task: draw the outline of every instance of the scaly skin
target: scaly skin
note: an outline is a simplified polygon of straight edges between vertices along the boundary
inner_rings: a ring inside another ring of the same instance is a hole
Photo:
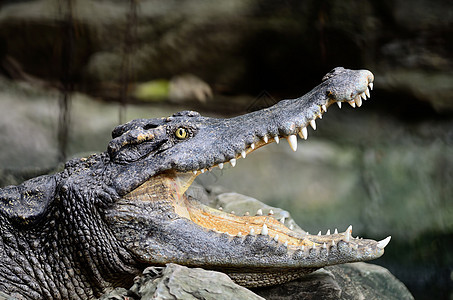
[[[364,239],[353,239],[351,227],[344,232],[322,235],[295,232],[270,216],[237,216],[207,207],[183,194],[196,176],[216,166],[222,168],[227,161],[234,167],[236,160],[269,143],[286,138],[294,151],[297,146],[297,134],[306,139],[308,125],[315,126],[314,120],[321,117],[330,104],[344,102],[360,106],[374,79],[372,73],[365,70],[355,71],[336,68],[324,77],[322,83],[300,98],[281,101],[272,107],[229,119],[206,118],[193,111],[184,111],[167,118],[135,120],[115,128],[107,152],[68,162],[61,173],[31,179],[18,186],[10,186],[0,190],[0,290],[15,297],[30,299],[84,299],[97,297],[109,288],[119,286],[128,287],[136,275],[148,265],[159,266],[169,262],[223,271],[244,286],[262,286],[276,284],[296,278],[323,266],[348,262],[369,260],[381,256],[390,238],[380,242]]]

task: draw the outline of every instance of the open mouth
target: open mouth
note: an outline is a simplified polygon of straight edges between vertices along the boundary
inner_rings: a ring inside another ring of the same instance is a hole
[[[258,235],[267,236],[274,241],[283,245],[293,251],[309,251],[318,250],[327,252],[332,251],[341,246],[373,255],[378,255],[390,241],[390,236],[377,243],[370,240],[369,244],[364,241],[357,243],[359,239],[352,236],[352,225],[342,232],[328,230],[325,234],[319,233],[315,235],[295,231],[285,225],[285,219],[277,220],[270,211],[264,216],[262,210],[258,210],[254,215],[247,214],[239,216],[206,206],[195,199],[187,197],[185,193],[196,177],[201,174],[211,170],[215,167],[223,169],[226,161],[208,168],[186,172],[167,171],[152,178],[125,196],[126,199],[132,199],[146,202],[167,199],[177,215],[191,221],[205,229],[218,233],[224,233],[231,237],[242,238],[252,235]],[[229,160],[229,164],[234,167],[240,158],[244,158],[252,152],[261,147],[273,142],[279,143],[284,137],[293,151],[297,151],[297,143],[296,132],[304,141],[308,136],[307,126],[316,131],[316,118],[322,118],[322,114],[326,112],[329,105],[336,103],[341,107],[341,103],[330,99],[327,104],[319,106],[319,114],[302,127],[292,129],[293,134],[286,136],[271,136],[265,135],[255,142],[250,144],[235,157]],[[369,97],[369,87],[371,90],[374,83],[370,82],[366,90],[356,96],[354,100],[347,102],[353,107],[362,105],[362,101]]]
[[[148,264],[161,265],[171,262],[191,266],[224,271],[238,283],[248,287],[270,285],[293,279],[321,267],[337,264],[375,259],[381,256],[391,237],[378,241],[353,237],[352,226],[341,232],[336,229],[313,234],[293,228],[285,218],[277,218],[272,211],[259,209],[255,212],[239,215],[210,207],[187,195],[186,191],[198,175],[208,172],[217,167],[223,169],[228,163],[232,167],[259,148],[273,142],[278,143],[285,138],[293,151],[297,151],[297,135],[305,141],[308,137],[308,130],[317,128],[316,119],[321,118],[330,105],[337,104],[340,108],[343,102],[349,103],[352,107],[361,106],[363,101],[369,98],[374,78],[370,71],[344,71],[350,81],[341,81],[342,70],[336,69],[325,77],[322,85],[301,98],[282,101],[267,109],[230,119],[205,119],[191,112],[183,112],[172,116],[184,120],[192,118],[213,125],[194,138],[175,145],[166,155],[167,167],[147,178],[145,182],[128,192],[116,203],[107,216],[116,229],[116,234],[141,261]],[[153,134],[163,134],[160,125],[174,120],[169,118],[155,121]],[[186,136],[184,122],[173,132],[180,140]],[[129,143],[120,139],[118,145],[112,143],[113,154]],[[229,129],[234,126],[246,128],[245,133]],[[130,172],[129,176],[120,178],[126,181],[138,173]],[[151,162],[144,162],[139,165],[146,172],[146,168]],[[207,151],[200,159],[196,155],[203,151]],[[127,136],[127,127],[121,128]],[[224,136],[215,133],[227,131]],[[220,147],[218,142],[220,138],[224,141]],[[255,122],[260,122],[261,126],[256,126]],[[133,135],[131,141],[137,140]]]

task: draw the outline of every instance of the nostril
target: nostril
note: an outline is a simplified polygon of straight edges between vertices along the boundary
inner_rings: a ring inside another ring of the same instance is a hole
[[[158,127],[158,125],[154,124],[145,124],[143,127],[144,131],[145,130],[153,129]]]

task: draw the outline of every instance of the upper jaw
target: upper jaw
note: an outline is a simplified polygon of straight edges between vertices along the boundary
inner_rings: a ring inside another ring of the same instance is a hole
[[[191,145],[183,144],[177,145],[173,152],[177,158],[172,163],[178,171],[191,172],[198,174],[209,171],[214,167],[223,168],[228,162],[233,168],[239,159],[244,158],[250,153],[261,147],[274,142],[279,143],[281,139],[286,139],[293,151],[297,151],[297,136],[304,140],[308,138],[309,128],[316,130],[317,126],[316,119],[322,119],[329,106],[335,103],[341,108],[341,103],[346,102],[355,108],[362,106],[362,101],[370,98],[370,91],[373,87],[374,76],[369,70],[347,70],[342,68],[336,74],[328,78],[306,95],[296,99],[283,100],[270,108],[229,119],[212,119],[208,126],[200,128],[199,139],[187,142]],[[184,146],[195,150],[186,155],[177,152],[184,152]],[[240,128],[234,134],[228,133],[231,128]],[[203,154],[198,156],[193,156],[193,152]],[[221,147],[222,143],[228,143],[227,147]]]

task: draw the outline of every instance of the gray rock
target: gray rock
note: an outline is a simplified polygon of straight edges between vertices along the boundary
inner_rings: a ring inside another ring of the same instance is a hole
[[[246,289],[236,284],[226,275],[220,272],[208,271],[198,268],[189,268],[174,264],[167,264],[166,268],[156,268],[152,267],[145,269],[142,276],[136,279],[135,283],[129,291],[122,289],[117,289],[107,294],[103,295],[100,299],[104,300],[111,299],[124,299],[124,297],[129,296],[135,299],[157,299],[168,300],[185,299],[189,300],[202,299],[208,300],[235,299],[254,299],[258,300],[263,298]]]
[[[376,299],[414,299],[405,286],[386,269],[376,265],[365,263],[353,263],[341,265],[330,266],[307,275],[300,279],[278,286],[254,291],[258,294],[269,300],[310,299],[323,299],[327,300],[331,299],[354,300],[365,299],[369,300]]]
[[[219,272],[209,271],[198,268],[189,268],[174,264],[167,264],[166,268],[157,268],[151,267],[146,269],[141,277],[137,278],[130,290],[116,289],[99,298],[103,300],[112,299],[123,299],[127,297],[134,299],[162,299],[166,300],[187,299],[258,299],[279,300],[302,299],[335,299],[354,300],[365,299],[369,300],[378,299],[414,299],[407,288],[386,269],[382,267],[365,263],[353,263],[327,267],[307,275],[297,280],[277,286],[258,289],[254,289],[254,293],[236,284],[226,275]]]

